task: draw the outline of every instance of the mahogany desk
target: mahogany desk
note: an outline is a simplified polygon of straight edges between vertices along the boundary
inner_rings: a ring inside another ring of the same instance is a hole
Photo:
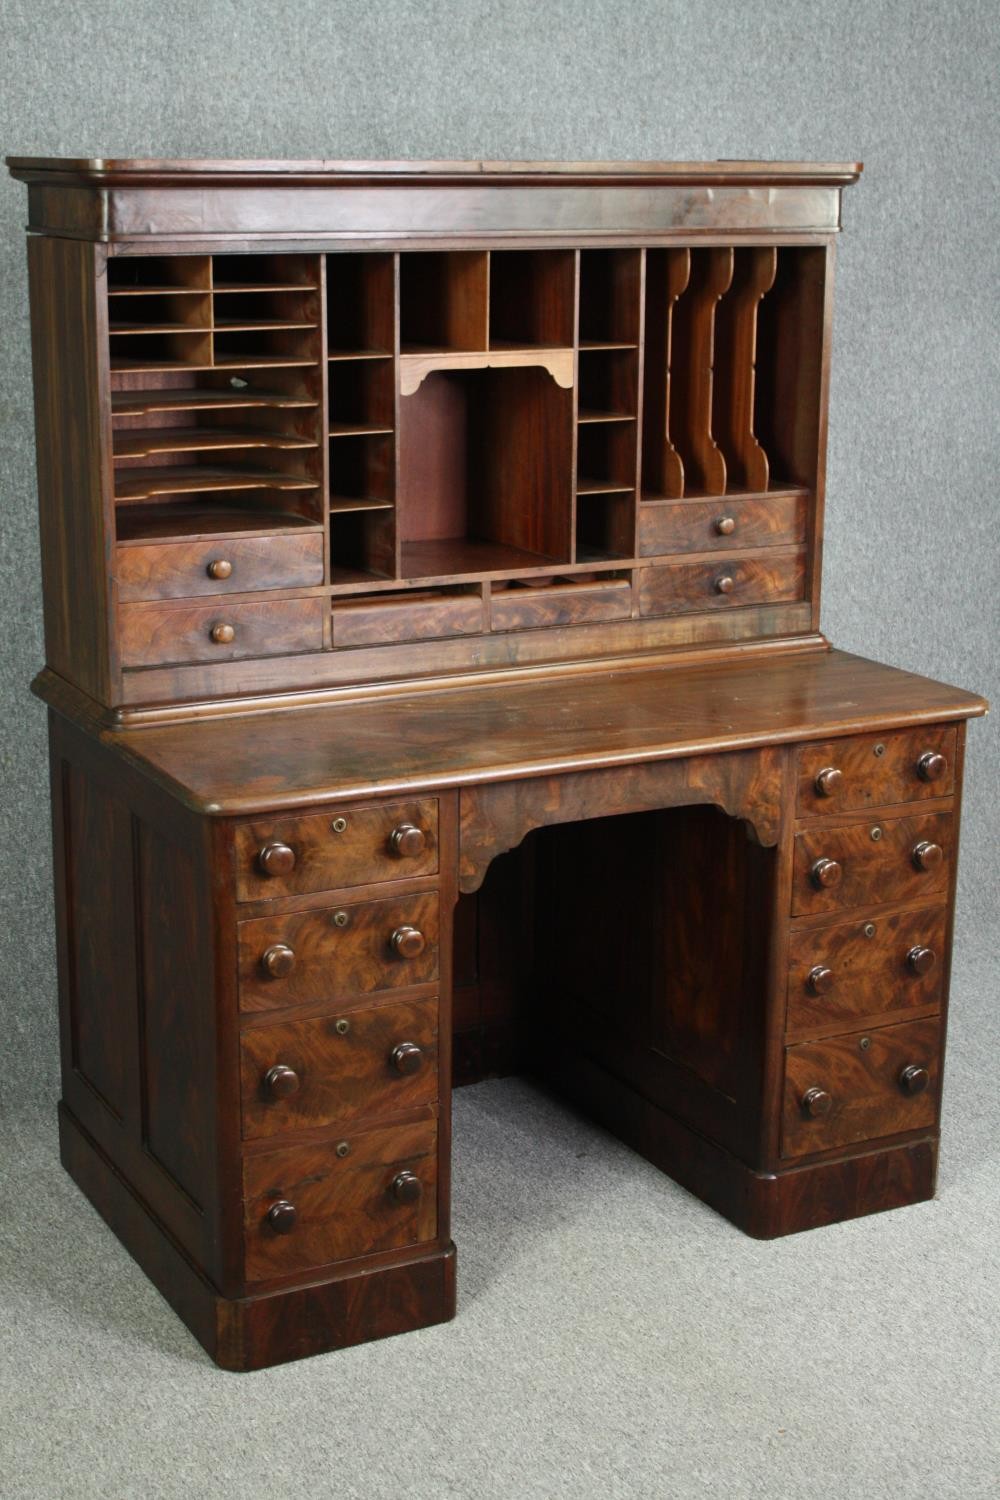
[[[452,1084],[524,1068],[558,1088],[753,1236],[776,1236],[927,1198],[934,1188],[966,719],[986,711],[979,697],[833,651],[819,631],[833,275],[843,192],[861,173],[857,163],[232,162],[9,158],[28,191],[28,250],[47,666],[35,686],[49,707],[63,1074],[60,1139],[67,1168],[211,1354],[224,1367],[249,1369],[444,1320],[454,1312],[455,1264],[448,1223]]]

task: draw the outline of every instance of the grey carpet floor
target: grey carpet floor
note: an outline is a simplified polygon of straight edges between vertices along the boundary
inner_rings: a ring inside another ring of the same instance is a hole
[[[0,1343],[0,1494],[7,1500],[134,1500],[203,1497],[531,1497],[783,1497],[976,1497],[996,1495],[1000,1379],[995,965],[967,951],[955,978],[939,1196],[935,1202],[767,1244],[751,1241],[622,1146],[520,1079],[481,1084],[456,1096],[455,1237],[459,1247],[460,1313],[451,1325],[243,1377],[217,1371],[58,1167],[51,1110],[8,1120],[2,1134],[7,1163],[0,1228],[3,1333]]]

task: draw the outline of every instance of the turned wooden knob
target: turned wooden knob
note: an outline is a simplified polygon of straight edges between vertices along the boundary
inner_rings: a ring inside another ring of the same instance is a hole
[[[421,1069],[424,1059],[424,1055],[420,1046],[411,1042],[403,1042],[395,1046],[390,1054],[390,1061],[392,1065],[400,1074],[409,1075],[414,1074]]]
[[[718,518],[715,523],[715,527],[716,533],[722,536],[728,536],[733,534],[736,528],[736,521],[732,516],[724,515]]]
[[[823,857],[816,860],[810,868],[810,878],[814,886],[818,889],[827,889],[835,887],[840,883],[842,876],[842,868],[838,861]]]
[[[911,1096],[918,1095],[927,1089],[930,1080],[928,1070],[918,1065],[908,1065],[901,1070],[898,1079],[899,1086],[904,1094]]]
[[[393,932],[390,938],[390,946],[398,957],[406,959],[411,959],[420,955],[425,949],[426,941],[422,931],[410,925],[402,925]]]
[[[822,965],[817,965],[810,971],[807,981],[809,987],[814,994],[821,995],[828,993],[835,985],[835,975],[829,967]]]
[[[815,778],[814,784],[817,794],[824,797],[832,797],[840,791],[844,779],[842,771],[835,767],[826,767],[819,772]]]
[[[811,1118],[819,1118],[829,1114],[833,1105],[833,1098],[831,1094],[818,1087],[813,1087],[806,1090],[801,1099],[801,1107],[804,1114]]]
[[[389,836],[388,845],[390,853],[397,858],[409,858],[417,856],[424,852],[427,840],[423,830],[411,823],[403,823],[394,829]]]
[[[412,1171],[404,1170],[397,1175],[392,1182],[390,1190],[394,1198],[399,1202],[405,1204],[412,1204],[418,1202],[422,1196],[423,1188],[421,1181]]]
[[[942,864],[944,855],[941,846],[931,841],[921,841],[912,849],[912,860],[917,869],[927,872],[937,870]]]
[[[917,944],[908,951],[906,961],[909,968],[916,975],[924,975],[931,971],[936,962],[936,955],[932,949]]]
[[[207,567],[207,572],[210,577],[217,580],[224,580],[229,578],[233,571],[233,565],[228,559],[217,559],[210,562]]]
[[[277,943],[270,946],[263,954],[261,958],[261,965],[265,972],[272,978],[282,978],[287,976],[293,971],[296,961],[296,955],[291,947],[283,943]]]
[[[300,1079],[295,1070],[285,1064],[276,1064],[269,1069],[265,1075],[263,1081],[266,1094],[272,1099],[284,1099],[290,1097],[296,1093],[300,1086]]]
[[[267,876],[286,876],[292,872],[296,863],[296,855],[292,848],[280,841],[269,841],[258,851],[257,862],[260,869]]]
[[[940,779],[947,773],[947,759],[939,753],[928,751],[921,755],[917,762],[917,775],[926,782],[932,782]]]
[[[288,1200],[280,1199],[271,1206],[266,1215],[266,1221],[274,1232],[285,1235],[291,1233],[297,1220],[297,1211],[294,1205]]]
[[[227,625],[221,621],[217,625],[213,625],[208,633],[217,646],[229,646],[236,638],[236,632],[231,625]]]
[[[735,580],[730,574],[721,574],[714,579],[714,588],[717,593],[723,595],[727,595],[731,593],[735,586]]]

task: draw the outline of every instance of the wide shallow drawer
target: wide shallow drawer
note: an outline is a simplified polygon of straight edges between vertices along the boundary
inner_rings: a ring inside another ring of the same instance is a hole
[[[799,781],[798,806],[801,815],[886,805],[924,798],[947,796],[953,794],[956,732],[953,726],[931,726],[918,729],[849,737],[803,745],[798,754]]]
[[[376,901],[251,919],[238,924],[239,980],[240,1009],[244,1011],[260,1011],[322,1001],[335,1002],[362,995],[433,982],[438,974],[438,896],[434,891]]]
[[[790,938],[787,1029],[792,1032],[857,1025],[864,1017],[939,1005],[946,960],[947,909],[943,905],[814,928],[794,929]]]
[[[333,1262],[432,1240],[437,1234],[437,1129],[435,1121],[426,1121],[345,1134],[344,1139],[247,1155],[244,1159],[244,1218],[246,1278],[253,1281],[289,1274]]]
[[[172,664],[211,663],[322,650],[323,642],[323,620],[325,601],[319,597],[266,602],[234,603],[221,599],[205,604],[132,603],[123,605],[120,612],[122,666],[133,668]]]
[[[265,899],[434,874],[438,869],[438,800],[422,799],[371,805],[296,818],[258,819],[238,826],[235,837],[237,898],[243,900]]]
[[[494,632],[577,624],[630,618],[631,611],[631,584],[628,578],[612,578],[604,580],[577,583],[565,580],[539,588],[521,585],[494,591],[490,602],[491,626]]]
[[[643,502],[639,508],[639,555],[647,556],[660,554],[755,548],[773,545],[794,545],[805,541],[807,500],[805,494],[788,494],[756,498],[667,502]]]
[[[462,592],[422,590],[396,596],[380,595],[368,598],[339,600],[334,603],[332,612],[333,646],[339,648],[434,639],[481,633],[484,627],[482,596],[480,592]]]
[[[950,812],[858,822],[840,826],[816,827],[796,834],[792,910],[794,916],[881,903],[916,901],[945,892],[948,886],[952,857],[953,821]]]
[[[639,573],[640,614],[646,617],[800,600],[803,596],[805,583],[805,553],[797,552],[769,557],[728,557],[716,561],[669,564],[641,569]]]
[[[258,590],[314,586],[323,584],[323,539],[320,533],[301,535],[280,535],[219,539],[208,538],[177,543],[156,543],[121,545],[116,549],[116,576],[121,602],[252,592]]]
[[[346,1014],[251,1028],[243,1031],[241,1047],[243,1134],[248,1139],[399,1112],[435,1102],[437,1095],[438,1000],[434,998],[379,1006]]]
[[[936,1017],[792,1046],[786,1050],[782,1156],[801,1155],[934,1125],[937,1107],[940,1027]]]

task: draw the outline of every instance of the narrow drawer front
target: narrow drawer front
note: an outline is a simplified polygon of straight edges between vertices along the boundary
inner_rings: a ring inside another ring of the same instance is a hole
[[[323,584],[323,541],[321,533],[202,540],[179,543],[138,544],[118,546],[116,554],[116,576],[121,602],[241,593],[270,589],[315,586]]]
[[[247,1139],[351,1121],[362,1115],[375,1118],[432,1103],[437,1099],[437,1066],[438,1002],[436,997],[414,1002],[386,1005],[338,1016],[247,1029],[242,1035],[241,1052],[243,1131]]]
[[[932,1127],[936,1118],[939,1065],[939,1022],[935,1017],[793,1046],[786,1050],[782,1154],[788,1158],[911,1130]]]
[[[435,892],[249,920],[238,924],[240,1010],[263,1011],[322,1001],[337,1002],[368,994],[433,982],[438,974],[438,897]],[[407,936],[402,945],[398,934]]]
[[[491,628],[496,631],[518,630],[560,625],[569,625],[629,618],[631,613],[631,588],[629,580],[622,578],[599,583],[578,584],[564,583],[543,588],[517,587],[496,592],[491,599]]]
[[[246,1278],[251,1281],[281,1276],[342,1260],[433,1240],[437,1232],[437,1128],[433,1120],[345,1135],[344,1139],[256,1154],[244,1158],[244,1221]]]
[[[335,648],[343,648],[441,638],[480,633],[483,629],[483,606],[481,597],[477,594],[427,596],[415,593],[404,598],[380,598],[338,601],[333,608],[333,643]]]
[[[271,898],[430,875],[438,872],[438,800],[420,799],[338,810],[299,818],[256,821],[239,825],[235,834],[237,898],[242,901]]]
[[[790,939],[787,1029],[792,1032],[859,1024],[863,1018],[897,1010],[903,1011],[939,1004],[946,959],[947,910],[943,905],[825,927],[794,930]]]
[[[123,605],[120,611],[122,664],[132,668],[171,664],[210,663],[322,650],[324,599],[314,598],[234,604],[222,599],[206,605],[136,603]]]
[[[639,507],[639,555],[646,556],[674,553],[742,550],[773,545],[796,545],[805,541],[807,500],[804,493],[753,499],[690,501],[672,503],[646,502]]]
[[[801,746],[799,754],[799,814],[806,815],[865,808],[953,794],[956,735],[954,727],[930,726],[918,729],[863,736],[856,736]]]
[[[792,912],[797,915],[882,903],[915,901],[947,891],[952,857],[952,814],[941,813],[854,823],[804,831],[796,835]]]
[[[800,600],[805,593],[805,553],[795,553],[766,558],[727,557],[718,561],[671,564],[641,569],[639,575],[640,614],[644,617]]]

